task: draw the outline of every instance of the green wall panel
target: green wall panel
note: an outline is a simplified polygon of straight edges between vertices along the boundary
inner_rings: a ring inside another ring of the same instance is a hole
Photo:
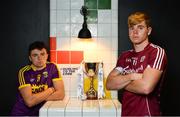
[[[97,23],[97,10],[88,10],[87,23]]]
[[[97,0],[85,0],[84,2],[86,7],[89,9],[97,9]]]
[[[111,9],[111,0],[98,0],[98,9]]]

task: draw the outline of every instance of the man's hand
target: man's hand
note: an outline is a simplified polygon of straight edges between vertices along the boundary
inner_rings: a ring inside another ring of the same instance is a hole
[[[135,80],[142,79],[143,74],[139,73],[131,73],[131,80]]]

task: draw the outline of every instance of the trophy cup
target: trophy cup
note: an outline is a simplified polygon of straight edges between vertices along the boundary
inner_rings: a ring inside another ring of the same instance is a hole
[[[78,69],[78,73],[77,76],[78,80],[77,91],[77,97],[81,99],[81,100],[90,99],[88,100],[103,99],[105,97],[104,86],[103,80],[104,82],[103,63],[101,62],[85,62],[83,61]],[[89,87],[85,92],[84,81],[85,83],[84,79],[85,75],[90,79]],[[97,91],[95,88],[96,86],[94,86],[94,81],[96,77],[97,79]]]
[[[88,91],[86,93],[87,99],[94,100],[98,98],[97,92],[94,88],[94,86],[93,81],[98,69],[98,63],[94,62],[90,63],[92,62],[86,62],[88,63],[84,63],[85,67],[85,73],[88,77],[89,79],[90,77],[90,87]]]

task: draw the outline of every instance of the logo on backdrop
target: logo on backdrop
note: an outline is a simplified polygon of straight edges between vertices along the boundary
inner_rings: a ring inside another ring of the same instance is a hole
[[[71,75],[77,71],[78,69],[78,67],[73,67],[75,68],[70,67],[68,68],[60,68],[60,69],[62,72],[61,71],[62,75],[67,75],[67,76]]]

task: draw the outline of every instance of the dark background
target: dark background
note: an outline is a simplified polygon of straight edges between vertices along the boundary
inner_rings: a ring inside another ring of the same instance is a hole
[[[150,37],[150,41],[161,46],[161,47],[165,48],[167,54],[168,60],[168,67],[165,78],[165,82],[163,88],[163,90],[161,96],[161,106],[163,113],[163,115],[180,115],[180,94],[178,90],[180,89],[180,83],[179,85],[180,80],[179,71],[180,62],[178,62],[179,58],[179,53],[180,47],[178,41],[179,43],[180,37],[179,39],[180,29],[180,12],[179,14],[180,9],[179,5],[178,0],[125,0],[118,0],[119,8],[118,12],[119,14],[118,26],[119,30],[118,32],[119,36],[119,56],[123,50],[125,50],[130,49],[131,45],[128,36],[127,18],[130,13],[137,11],[144,11],[148,13],[151,17],[152,21],[152,29],[153,27],[152,33]],[[119,100],[121,96],[121,91],[119,91]]]
[[[1,37],[0,42],[1,55],[0,59],[1,63],[0,72],[1,77],[0,80],[0,92],[1,90],[0,99],[0,115],[8,115],[14,103],[17,91],[16,86],[17,76],[17,72],[20,67],[28,63],[28,57],[27,53],[28,45],[35,40],[39,40],[44,41],[49,45],[49,0],[5,0],[0,2],[0,33]],[[178,50],[180,50],[180,45],[176,42],[179,40],[180,26],[180,19],[179,14],[180,8],[178,3],[174,0],[119,0],[118,15],[119,13],[119,25],[118,23],[119,31],[119,55],[124,50],[128,50],[131,46],[128,38],[127,19],[129,14],[135,11],[145,11],[149,13],[152,18],[153,31],[151,37],[151,41],[165,48],[167,53],[168,59],[168,67],[162,94],[161,104],[164,115],[180,115],[180,111],[179,107],[180,103],[180,95],[179,91],[180,87],[179,83],[180,81],[178,71],[180,64],[178,61]]]
[[[49,38],[48,40],[49,34],[49,0],[4,0],[0,2],[0,37],[1,35],[0,44],[0,50],[1,48],[0,59],[1,62],[0,65],[0,115],[9,115],[11,109],[15,101],[17,89],[16,85],[18,69],[22,66],[28,63],[28,45],[34,41],[39,40],[44,41],[47,45],[49,42]]]

